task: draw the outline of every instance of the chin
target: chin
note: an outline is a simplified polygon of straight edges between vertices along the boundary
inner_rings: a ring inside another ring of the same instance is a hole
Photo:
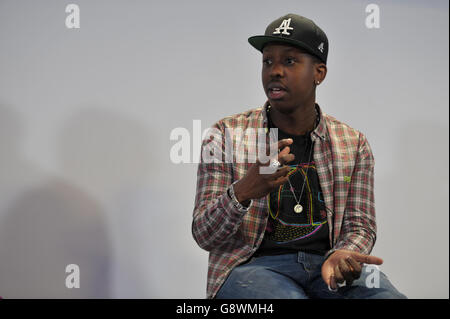
[[[288,114],[292,113],[295,109],[292,105],[283,100],[270,100],[269,98],[269,104],[275,109],[279,112],[284,114]]]

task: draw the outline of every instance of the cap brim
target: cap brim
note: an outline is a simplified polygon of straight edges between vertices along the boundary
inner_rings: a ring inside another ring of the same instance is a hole
[[[248,41],[253,47],[262,52],[263,49],[266,44],[270,42],[275,42],[291,44],[291,45],[302,48],[303,49],[311,54],[316,55],[312,52],[314,52],[309,46],[304,43],[300,41],[281,37],[277,36],[268,36],[262,35],[260,36],[253,36],[249,38],[248,37]]]

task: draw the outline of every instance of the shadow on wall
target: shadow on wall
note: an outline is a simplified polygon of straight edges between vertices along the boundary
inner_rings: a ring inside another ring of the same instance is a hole
[[[59,179],[54,179],[25,192],[18,197],[7,210],[0,223],[0,269],[2,298],[107,298],[109,294],[108,286],[110,259],[110,249],[104,217],[104,213],[99,205],[83,191]],[[65,269],[68,264],[78,264],[80,271],[80,288],[67,289],[66,284],[66,276]]]
[[[26,161],[21,153],[22,135],[23,134],[19,116],[11,109],[0,105],[0,142],[1,156],[0,182],[2,193],[0,200],[0,296],[8,298],[105,298],[109,296],[108,281],[111,249],[109,243],[103,210],[95,200],[80,188],[60,178],[52,178]],[[66,284],[66,265],[76,263],[80,268],[80,289],[67,289]]]
[[[195,264],[189,257],[189,252],[180,251],[180,244],[185,240],[180,233],[190,234],[190,230],[176,212],[180,212],[177,202],[173,200],[173,177],[163,171],[166,156],[161,154],[160,143],[164,143],[164,138],[155,134],[141,122],[110,110],[96,107],[80,108],[67,121],[63,122],[57,135],[56,153],[62,177],[58,177],[34,166],[26,160],[21,149],[24,143],[20,137],[24,134],[19,115],[14,113],[13,108],[0,107],[1,156],[0,185],[4,191],[0,197],[0,296],[7,298],[161,298],[189,295],[189,284],[181,294],[178,282],[189,280],[185,276]],[[80,288],[67,289],[65,283],[67,274],[65,270],[68,264],[77,264],[80,268]]]
[[[65,121],[58,136],[57,149],[61,170],[69,178],[101,200],[107,206],[107,216],[110,223],[114,258],[111,265],[111,281],[113,285],[110,292],[114,298],[147,298],[159,293],[153,279],[155,272],[155,260],[168,265],[171,257],[162,257],[160,251],[166,249],[159,238],[169,231],[161,226],[170,216],[158,209],[168,200],[163,189],[166,185],[158,183],[157,175],[161,173],[161,158],[158,146],[159,134],[153,133],[146,122],[115,111],[107,107],[92,106],[88,107],[79,106],[73,115]]]
[[[107,216],[111,226],[114,259],[111,266],[113,286],[111,292],[114,298],[182,298],[189,297],[199,280],[191,269],[198,269],[200,261],[204,266],[204,261],[197,258],[188,248],[199,251],[194,245],[191,233],[191,206],[193,201],[190,197],[186,206],[180,205],[186,188],[186,181],[176,173],[186,169],[180,166],[173,168],[168,157],[167,146],[170,138],[153,127],[165,127],[159,124],[152,126],[156,118],[144,120],[136,119],[106,107],[90,106],[92,107],[78,107],[76,112],[61,126],[57,147],[61,169],[67,177],[102,201],[107,209]],[[199,285],[204,291],[203,276]]]
[[[26,185],[29,185],[35,182],[39,175],[40,171],[24,158],[22,153],[23,137],[24,134],[22,124],[20,121],[20,114],[17,113],[12,106],[7,106],[0,101],[0,219],[2,209],[7,203],[9,199],[13,198],[18,191]]]

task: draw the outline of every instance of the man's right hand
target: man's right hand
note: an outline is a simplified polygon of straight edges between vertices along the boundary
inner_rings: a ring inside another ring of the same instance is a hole
[[[247,174],[234,185],[234,192],[237,199],[243,205],[248,206],[249,200],[260,198],[265,196],[279,187],[288,181],[288,174],[291,169],[287,166],[283,167],[283,165],[295,159],[295,155],[290,153],[289,145],[293,143],[293,139],[285,139],[278,141],[278,149],[284,148],[278,155],[277,158],[281,165],[278,170],[271,174],[260,174],[260,166],[268,166],[271,162],[263,164],[258,160],[251,166],[247,172]]]

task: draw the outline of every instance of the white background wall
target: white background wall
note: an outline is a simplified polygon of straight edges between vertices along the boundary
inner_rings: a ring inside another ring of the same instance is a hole
[[[448,1],[373,1],[380,6],[381,29],[369,29],[365,27],[366,7],[371,1],[198,1],[46,1],[24,1],[0,0],[0,295],[4,298],[205,298],[207,253],[198,248],[190,235],[197,169],[196,164],[172,164],[168,153],[175,143],[168,138],[175,127],[185,127],[192,133],[193,120],[201,120],[203,130],[222,117],[262,105],[266,101],[260,79],[261,55],[246,42],[249,36],[263,33],[268,23],[291,11],[311,18],[327,33],[330,44],[327,79],[318,88],[317,101],[326,112],[366,134],[376,157],[375,192],[379,233],[373,254],[385,259],[382,269],[401,292],[412,298],[448,298],[449,125],[448,62]],[[81,11],[81,29],[65,28],[65,6],[70,3],[78,4]],[[80,266],[80,289],[65,288],[65,266],[72,263]],[[200,154],[191,154],[193,160]]]

